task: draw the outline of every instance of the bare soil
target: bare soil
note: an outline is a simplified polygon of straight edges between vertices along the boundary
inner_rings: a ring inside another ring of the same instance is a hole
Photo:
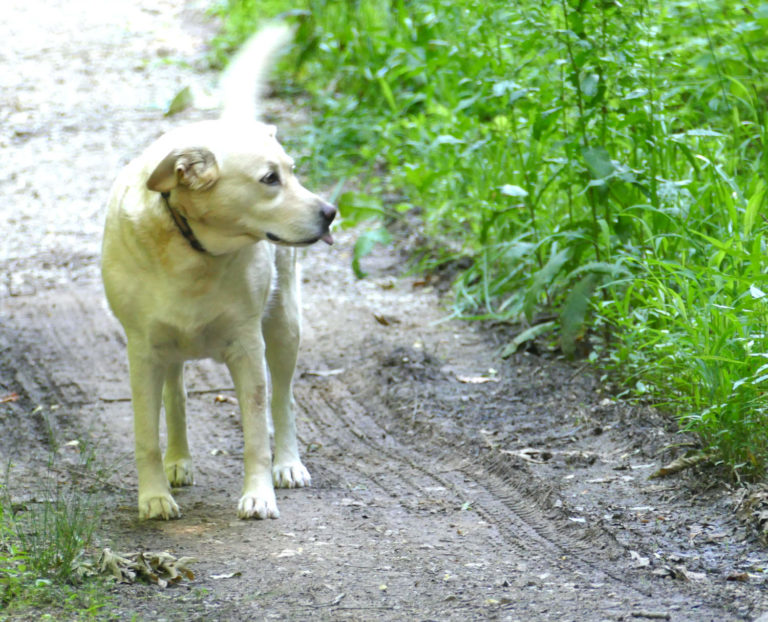
[[[0,177],[4,228],[0,249],[0,398],[18,392],[19,400],[0,403],[0,458],[12,464],[8,486],[19,503],[35,504],[53,440],[60,457],[60,478],[76,482],[105,508],[95,547],[111,546],[115,551],[158,550],[197,558],[195,578],[164,589],[148,584],[115,584],[105,619],[170,620],[752,620],[768,609],[768,553],[735,511],[741,493],[702,471],[664,480],[648,480],[648,474],[676,454],[665,448],[682,440],[668,421],[652,409],[613,401],[586,367],[547,355],[520,354],[500,360],[501,333],[448,321],[435,288],[401,276],[398,255],[386,249],[367,260],[368,280],[356,281],[348,268],[353,238],[342,233],[334,247],[307,249],[304,259],[304,338],[296,387],[300,437],[313,488],[278,491],[279,520],[243,521],[236,519],[242,452],[237,409],[226,370],[208,361],[188,365],[189,418],[197,484],[174,492],[184,516],[171,522],[138,522],[127,367],[121,330],[106,308],[98,274],[100,236],[107,190],[119,167],[169,126],[216,114],[197,106],[168,119],[162,108],[184,85],[202,93],[215,80],[203,58],[213,26],[200,4],[164,0],[106,3],[84,0],[6,0],[0,30]],[[95,445],[100,466],[95,477],[75,468],[83,444]],[[295,115],[290,102],[272,102],[270,109],[277,122]]]

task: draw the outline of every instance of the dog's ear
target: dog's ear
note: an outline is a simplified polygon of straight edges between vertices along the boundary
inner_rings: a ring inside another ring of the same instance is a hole
[[[146,185],[150,190],[161,192],[168,192],[178,186],[183,186],[192,190],[205,190],[213,186],[219,178],[219,169],[214,154],[206,148],[187,148],[170,152],[157,166],[147,180]]]

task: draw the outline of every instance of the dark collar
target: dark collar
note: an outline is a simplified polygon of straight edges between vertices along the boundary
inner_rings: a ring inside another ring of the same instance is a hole
[[[165,205],[177,227],[180,232],[189,243],[192,248],[199,252],[208,254],[208,252],[195,235],[185,216],[180,213],[170,205],[169,199],[170,193],[164,191],[161,195]]]

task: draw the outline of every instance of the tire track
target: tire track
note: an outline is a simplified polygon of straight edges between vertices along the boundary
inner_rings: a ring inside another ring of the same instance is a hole
[[[323,436],[327,442],[340,446],[348,469],[365,462],[369,454],[388,458],[377,462],[377,471],[364,473],[366,477],[386,492],[391,492],[398,484],[405,485],[415,495],[428,496],[429,482],[449,490],[461,506],[466,504],[497,530],[508,547],[528,559],[556,567],[557,571],[589,576],[591,582],[611,582],[631,591],[639,598],[650,598],[651,592],[620,577],[586,555],[595,551],[594,543],[571,537],[562,527],[561,522],[545,515],[539,507],[539,502],[489,470],[484,470],[482,483],[477,477],[477,465],[471,467],[467,456],[456,456],[453,461],[460,466],[450,466],[439,458],[434,460],[432,469],[423,463],[432,458],[431,451],[425,447],[425,453],[416,456],[412,447],[393,442],[391,434],[380,427],[348,393],[342,383],[329,378],[325,383],[297,387],[297,401],[310,420],[313,434]],[[402,476],[405,470],[418,474],[410,477]],[[388,443],[377,442],[376,437],[389,439]],[[404,508],[410,509],[403,499]]]

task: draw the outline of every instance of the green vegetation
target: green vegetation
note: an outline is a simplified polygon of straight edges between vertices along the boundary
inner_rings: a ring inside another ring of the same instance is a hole
[[[762,476],[768,459],[768,415],[766,411],[768,288],[764,260],[767,227],[763,214],[766,201],[765,102],[768,95],[768,4],[704,0],[511,2],[499,0],[300,0],[296,2],[231,0],[216,9],[226,20],[213,49],[218,60],[256,28],[259,20],[284,13],[297,24],[296,45],[287,62],[294,92],[308,92],[314,113],[311,127],[291,147],[307,154],[304,169],[318,181],[355,179],[337,201],[347,224],[376,219],[358,247],[357,260],[399,222],[417,223],[423,233],[422,268],[462,259],[466,268],[454,283],[455,316],[502,321],[525,327],[506,353],[533,337],[549,337],[568,355],[589,350],[591,359],[621,381],[627,393],[664,405],[701,438],[703,446],[738,477]]]
[[[56,612],[52,619],[95,619],[104,614],[107,598],[103,580],[82,577],[87,564],[83,560],[101,516],[98,500],[74,483],[63,483],[60,463],[53,451],[47,470],[42,473],[34,499],[24,503],[13,503],[7,486],[0,486],[0,610],[10,615],[30,615],[34,612],[34,618],[45,618],[47,612]],[[80,453],[81,462],[77,467],[86,472],[93,470],[93,453],[89,450]],[[6,472],[6,483],[11,479]]]

